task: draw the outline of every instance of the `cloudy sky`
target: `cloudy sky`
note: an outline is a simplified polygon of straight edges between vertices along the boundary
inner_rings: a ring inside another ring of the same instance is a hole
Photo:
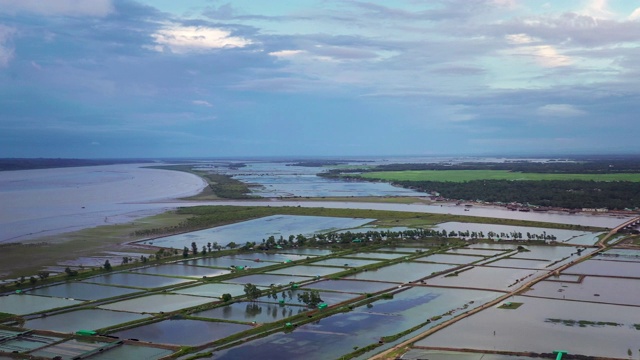
[[[622,0],[392,0],[90,0],[0,0],[0,157],[144,157],[402,155],[479,154],[640,153],[640,1]]]

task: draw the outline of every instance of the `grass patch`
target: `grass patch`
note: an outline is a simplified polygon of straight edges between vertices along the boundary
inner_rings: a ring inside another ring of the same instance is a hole
[[[598,321],[598,322],[583,320],[559,319],[552,318],[548,318],[544,320],[546,322],[560,324],[567,326],[573,327],[574,326],[585,327],[589,326],[596,327],[613,326],[615,327],[623,325],[613,322],[602,322]]]
[[[379,179],[387,181],[427,181],[450,182],[461,182],[477,180],[532,180],[536,181],[549,180],[572,180],[595,181],[625,181],[640,182],[640,174],[634,173],[592,174],[536,173],[530,173],[514,172],[506,170],[408,170],[404,171],[386,171],[365,173],[361,175],[363,178],[372,179]]]
[[[502,309],[514,310],[519,308],[523,303],[519,302],[506,302],[504,303],[497,308]]]

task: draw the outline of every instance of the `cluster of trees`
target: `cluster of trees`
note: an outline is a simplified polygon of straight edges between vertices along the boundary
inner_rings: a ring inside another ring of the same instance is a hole
[[[462,200],[510,203],[514,202],[546,207],[555,207],[572,209],[591,208],[606,208],[612,210],[616,209],[635,208],[640,200],[640,182],[603,182],[576,180],[519,181],[497,180],[477,180],[465,182],[400,181],[393,184],[426,192],[436,192],[446,198]]]

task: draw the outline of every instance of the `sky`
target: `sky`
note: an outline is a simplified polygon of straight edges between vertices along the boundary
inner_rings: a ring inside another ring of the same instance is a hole
[[[640,153],[640,1],[622,0],[385,0],[179,0],[0,0],[0,157],[115,158],[285,156],[602,154]]]

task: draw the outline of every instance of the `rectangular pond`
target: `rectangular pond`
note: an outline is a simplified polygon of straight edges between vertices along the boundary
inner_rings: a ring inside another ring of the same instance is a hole
[[[527,357],[519,355],[518,356],[512,355],[502,355],[482,353],[459,352],[435,350],[415,349],[411,349],[401,356],[403,360],[425,360],[423,359],[432,360],[539,360],[539,357]]]
[[[166,320],[110,334],[123,339],[138,339],[138,340],[152,343],[191,346],[206,344],[252,328],[252,326],[240,324],[231,323],[189,320]]]
[[[226,280],[225,282],[230,283],[245,284],[250,283],[257,286],[270,286],[271,284],[278,285],[286,285],[291,282],[298,283],[311,280],[309,277],[293,276],[282,275],[266,274],[254,274]]]
[[[281,263],[291,261],[301,260],[306,259],[310,257],[315,257],[312,255],[288,254],[274,253],[257,252],[253,253],[245,253],[237,254],[236,257],[240,259],[251,260],[255,261],[255,260],[272,262]]]
[[[47,330],[65,333],[74,333],[79,330],[96,330],[109,327],[128,322],[147,318],[152,315],[145,315],[96,309],[83,309],[49,316],[32,319],[25,322],[24,327],[28,329]]]
[[[170,312],[201,305],[215,301],[214,299],[210,298],[177,294],[156,294],[151,295],[99,306],[103,309],[139,313],[151,313]]]
[[[174,291],[173,293],[188,295],[200,296],[216,298],[221,298],[223,294],[227,293],[235,297],[235,296],[244,295],[244,285],[237,284],[215,283],[199,285]]]
[[[307,288],[298,289],[281,291],[277,293],[277,300],[267,294],[257,299],[260,301],[267,303],[278,303],[283,300],[285,304],[289,304],[302,306],[306,306],[303,302],[298,299],[298,294],[301,294],[305,291],[310,290]],[[363,296],[360,294],[342,292],[324,291],[319,291],[322,302],[328,304],[329,306],[337,304],[345,301],[354,299]]]
[[[134,273],[138,273],[150,275],[159,275],[194,278],[213,277],[232,273],[229,270],[215,269],[204,267],[192,266],[184,264],[163,264],[165,265],[152,266],[144,268],[133,270]]]
[[[82,358],[90,353],[99,351],[101,349],[106,349],[114,345],[113,344],[85,339],[80,340],[73,339],[43,348],[30,353],[30,355],[46,358],[54,358],[58,357],[63,360],[81,359]]]
[[[172,285],[176,285],[189,282],[191,280],[177,278],[173,278],[141,274],[129,272],[121,272],[117,273],[112,273],[90,278],[83,281],[87,282],[101,284],[126,286],[147,289],[149,289],[169,286]]]
[[[640,262],[626,262],[602,260],[588,260],[577,264],[563,271],[568,274],[578,274],[620,277],[625,277],[640,278]]]
[[[344,256],[346,257],[360,258],[377,259],[386,260],[391,259],[395,259],[400,258],[406,256],[406,254],[400,253],[392,253],[372,252],[362,252],[358,253],[346,255]]]
[[[640,261],[640,250],[632,249],[610,249],[597,255],[597,258],[605,260],[633,261]]]
[[[640,324],[640,311],[629,311],[629,307],[624,306],[568,301],[516,296],[510,301],[523,304],[515,310],[493,307],[475,314],[456,323],[417,342],[416,346],[508,351],[547,353],[554,349],[565,349],[571,354],[576,354],[610,358],[628,358],[627,349],[637,351],[638,331],[634,328],[634,324]]]
[[[37,335],[32,333],[19,335],[20,333],[14,332],[11,339],[3,340],[1,336],[0,337],[0,352],[15,353],[24,353],[38,349],[63,340],[63,338],[48,336]],[[0,330],[0,335],[5,331]]]
[[[427,280],[426,283],[431,285],[479,289],[486,289],[506,291],[518,284],[530,280],[534,277],[546,274],[547,272],[541,270],[523,269],[516,269],[492,267],[485,267],[477,266],[468,270],[459,272],[457,276],[448,276],[442,275],[432,279]]]
[[[568,257],[576,257],[577,248],[570,246],[557,246],[535,245],[522,245],[529,251],[516,253],[510,256],[511,258],[530,259],[540,259],[549,260],[550,262],[554,262],[562,259]],[[583,256],[585,253],[583,251]],[[590,250],[586,250],[587,252]]]
[[[397,287],[398,285],[394,283],[384,282],[349,280],[339,279],[341,280],[326,280],[315,282],[311,284],[303,286],[302,288],[307,288],[320,290],[324,290],[344,292],[364,294],[367,293],[375,293],[380,291]]]
[[[415,261],[420,261],[441,263],[452,264],[470,264],[476,262],[485,260],[486,258],[482,256],[459,255],[453,254],[445,254],[435,254],[412,260]]]
[[[0,296],[0,306],[1,312],[19,315],[24,315],[59,308],[81,304],[82,301],[60,298],[55,298],[24,294],[14,294],[6,296]]]
[[[530,290],[524,294],[528,296],[536,296],[560,299],[574,300],[636,306],[640,306],[640,280],[628,279],[585,276],[581,283],[554,281],[543,281],[538,283]]]
[[[418,252],[426,252],[433,249],[426,247],[385,247],[383,248],[379,248],[378,251],[389,252],[397,252],[401,253],[414,254]]]
[[[545,269],[551,262],[544,260],[527,259],[507,258],[502,258],[502,259],[488,263],[484,263],[484,265],[496,267],[509,267],[513,268],[536,269]]]
[[[314,277],[318,276],[320,277],[332,274],[339,272],[344,271],[344,269],[333,267],[329,267],[309,265],[297,265],[267,272],[264,274],[281,274],[285,275],[306,276]]]
[[[332,258],[319,261],[311,263],[314,265],[324,265],[328,266],[349,267],[358,267],[365,266],[373,264],[376,264],[380,262],[379,260],[355,259],[351,258],[345,258],[339,257],[337,258]]]
[[[268,323],[277,321],[309,311],[309,309],[301,306],[283,305],[271,303],[253,302],[238,302],[229,305],[191,314],[191,316],[213,319],[228,320],[248,323],[252,322],[261,323]]]
[[[145,346],[123,344],[116,347],[108,349],[108,350],[96,355],[90,357],[91,360],[156,360],[171,355],[173,351],[164,349]]]
[[[346,218],[309,216],[274,215],[257,219],[176,235],[143,241],[142,244],[171,248],[181,249],[185,246],[190,247],[192,242],[196,243],[199,250],[210,242],[216,242],[222,246],[226,246],[231,242],[242,244],[249,242],[260,243],[262,239],[266,239],[273,235],[277,239],[282,235],[286,240],[291,235],[301,234],[307,236],[348,228],[359,227],[376,219]]]
[[[425,277],[430,276],[435,273],[447,270],[455,267],[455,265],[445,264],[439,264],[412,262],[404,262],[372,270],[364,271],[344,277],[349,279],[383,281],[401,283],[405,283],[418,280]]]
[[[100,285],[80,282],[68,282],[63,284],[44,287],[27,291],[29,294],[54,297],[78,299],[81,300],[92,300],[105,299],[130,294],[138,292],[139,290],[126,288]]]
[[[332,251],[327,249],[302,248],[297,248],[293,249],[285,249],[277,251],[280,253],[287,254],[294,254],[308,256],[324,256],[332,254]]]
[[[459,308],[461,310],[473,298],[477,299],[476,303],[481,303],[480,299],[492,298],[496,294],[480,292],[472,295],[468,292],[446,295],[438,293],[439,289],[411,289],[395,295],[394,299],[375,301],[372,307],[360,307],[351,312],[337,314],[297,328],[292,332],[286,333],[281,332],[217,353],[215,359],[249,359],[258,357],[272,359],[278,358],[289,359],[338,359],[342,355],[352,352],[356,348],[376,343],[384,336],[394,335],[411,327],[421,323],[431,316]]]
[[[485,249],[477,248],[468,248],[460,248],[448,250],[446,253],[451,254],[466,255],[477,256],[492,257],[499,255],[506,254],[506,250]]]
[[[276,264],[274,262],[270,262],[258,261],[242,259],[238,257],[234,256],[225,256],[221,257],[210,257],[186,260],[180,263],[182,264],[198,266],[225,268],[240,266],[247,268],[257,268],[274,265]]]

